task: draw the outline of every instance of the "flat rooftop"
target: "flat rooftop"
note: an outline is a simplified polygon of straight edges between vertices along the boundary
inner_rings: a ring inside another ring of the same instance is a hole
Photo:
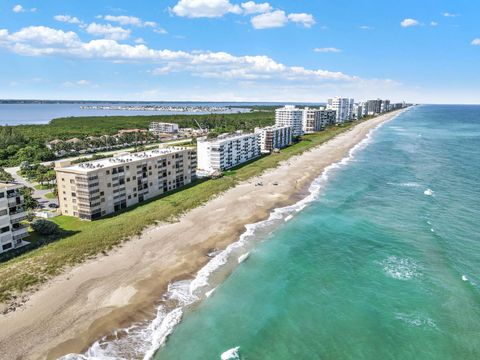
[[[0,182],[0,189],[3,189],[16,188],[20,187],[20,185],[15,183]]]
[[[124,153],[109,158],[99,159],[63,167],[56,167],[56,171],[61,171],[81,173],[88,173],[88,172],[103,168],[111,168],[129,164],[134,162],[148,159],[170,154],[181,152],[188,149],[187,147],[167,147],[165,148],[161,148],[145,151],[133,153]]]
[[[200,138],[197,139],[197,142],[205,142],[213,144],[217,144],[222,142],[227,141],[238,139],[246,137],[258,136],[258,134],[254,133],[241,133],[237,134],[235,133],[233,134],[222,134],[217,137],[212,139]]]

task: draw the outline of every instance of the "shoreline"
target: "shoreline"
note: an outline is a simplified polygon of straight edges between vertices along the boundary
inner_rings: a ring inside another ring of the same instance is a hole
[[[302,154],[291,158],[258,177],[245,181],[204,205],[184,214],[177,223],[157,225],[146,230],[141,235],[127,242],[106,256],[96,258],[69,270],[46,284],[31,296],[24,307],[0,318],[0,344],[9,358],[35,359],[40,358],[53,359],[66,354],[84,352],[92,343],[113,330],[123,328],[137,321],[148,321],[154,318],[156,306],[170,283],[180,280],[193,278],[198,270],[212,259],[205,255],[215,249],[223,249],[238,240],[245,230],[245,226],[267,219],[274,209],[294,204],[305,194],[308,187],[328,166],[341,160],[375,128],[398,115],[401,110],[379,116],[361,123],[321,145]],[[254,185],[261,180],[265,185],[259,188]],[[7,340],[11,337],[17,337],[15,344]],[[273,185],[276,180],[279,184]]]

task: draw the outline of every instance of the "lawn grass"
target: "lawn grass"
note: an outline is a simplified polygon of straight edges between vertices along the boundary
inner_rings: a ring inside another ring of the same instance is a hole
[[[34,185],[34,187],[36,190],[46,190],[53,189],[55,186],[55,184],[38,184]]]
[[[174,221],[182,214],[205,203],[210,199],[233,187],[240,182],[259,175],[266,170],[276,167],[280,162],[319,145],[340,133],[349,129],[355,124],[349,124],[341,126],[332,127],[322,132],[304,136],[301,141],[275,154],[265,156],[235,169],[225,172],[225,176],[220,178],[197,182],[160,198],[154,199],[124,210],[120,213],[91,222],[82,221],[73,217],[62,216],[52,219],[69,236],[20,256],[0,265],[0,301],[7,301],[14,295],[20,293],[44,282],[53,276],[60,274],[66,267],[76,265],[101,253],[105,253],[134,235],[139,235],[148,226],[159,222]]]
[[[52,200],[57,198],[52,192],[48,192],[50,193],[46,193],[45,196],[44,194],[45,198]]]

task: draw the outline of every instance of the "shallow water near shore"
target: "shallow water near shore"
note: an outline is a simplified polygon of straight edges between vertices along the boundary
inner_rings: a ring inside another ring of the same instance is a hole
[[[174,359],[290,359],[294,358],[377,359],[476,359],[480,357],[480,237],[480,185],[480,106],[421,106],[410,110],[375,131],[368,147],[356,152],[348,164],[332,171],[328,180],[323,182],[320,195],[303,210],[286,213],[270,228],[255,235],[256,246],[241,251],[248,254],[230,276],[193,310],[187,312],[166,343],[154,356],[155,360]]]

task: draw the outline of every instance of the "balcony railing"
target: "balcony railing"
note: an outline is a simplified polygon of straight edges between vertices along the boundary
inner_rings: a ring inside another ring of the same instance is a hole
[[[27,226],[23,225],[19,225],[21,226],[13,227],[11,228],[13,236],[20,235],[18,234],[28,233],[27,228]]]
[[[23,239],[29,236],[28,232],[26,230],[24,233],[16,234],[12,236],[13,241],[15,242],[19,240]]]
[[[14,198],[19,196],[22,194],[18,191],[16,191],[9,193],[7,191],[7,198]]]
[[[23,220],[27,219],[27,213],[23,211],[22,212],[18,212],[14,213],[15,214],[10,213],[10,220],[13,222],[19,222]]]

